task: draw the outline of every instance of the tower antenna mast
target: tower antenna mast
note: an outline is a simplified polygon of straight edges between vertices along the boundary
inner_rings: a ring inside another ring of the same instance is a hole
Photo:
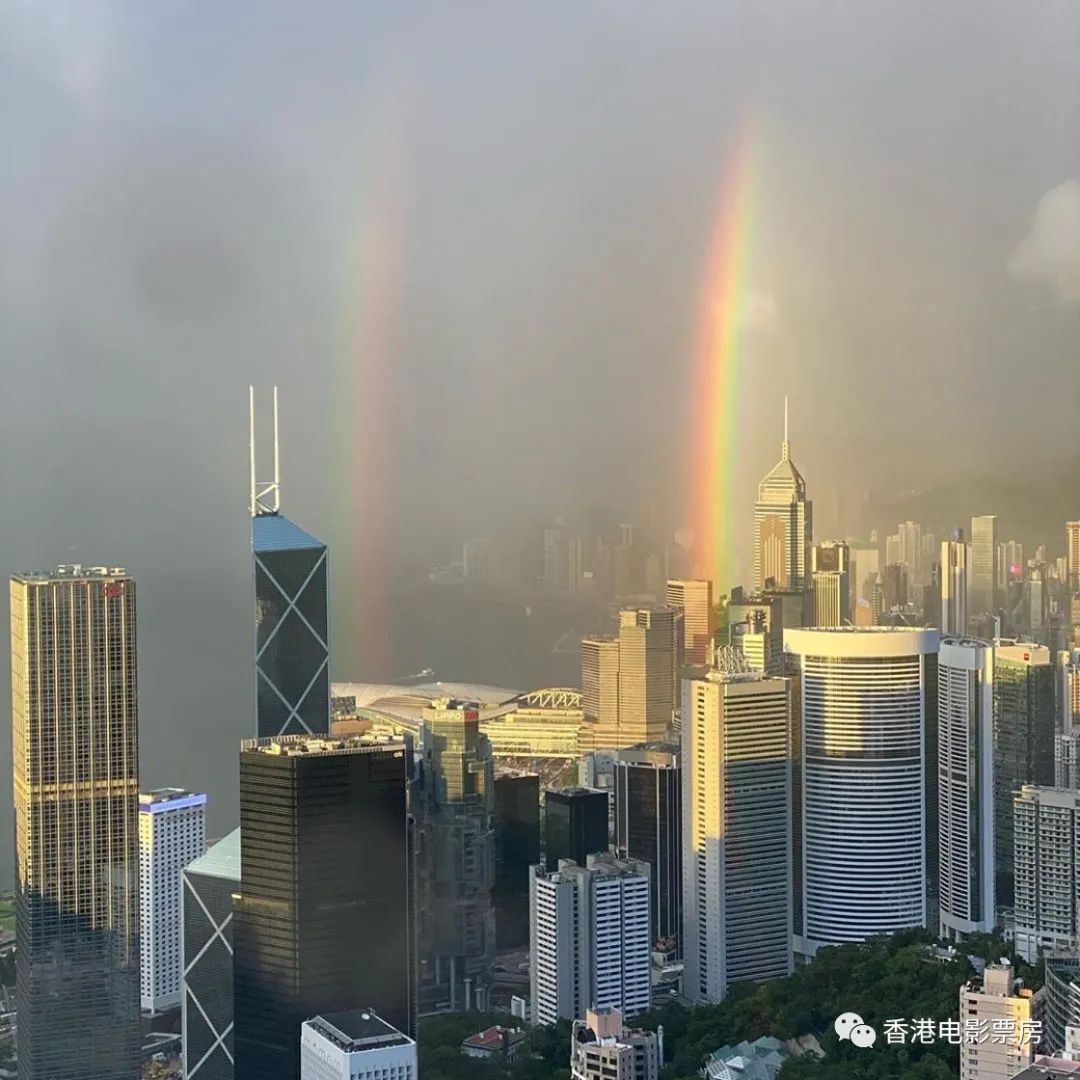
[[[256,478],[255,403],[254,387],[249,385],[249,433],[250,487],[249,508],[252,518],[264,514],[278,514],[280,507],[280,469],[278,388],[275,384],[273,388],[273,477],[272,481],[258,482]]]

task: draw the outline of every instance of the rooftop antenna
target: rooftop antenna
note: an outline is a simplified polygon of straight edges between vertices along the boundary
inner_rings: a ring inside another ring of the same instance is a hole
[[[280,473],[279,450],[278,389],[276,384],[273,388],[273,481],[260,482],[256,481],[255,408],[254,386],[249,386],[249,442],[250,464],[250,512],[252,517],[268,514],[278,514],[280,507]]]
[[[784,401],[784,436],[782,446],[782,459],[786,461],[790,458],[789,427],[789,413],[788,398],[785,394]]]

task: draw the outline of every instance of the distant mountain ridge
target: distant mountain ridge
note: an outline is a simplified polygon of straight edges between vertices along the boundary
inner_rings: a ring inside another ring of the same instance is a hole
[[[972,516],[997,513],[999,541],[1018,540],[1032,553],[1038,544],[1046,544],[1049,557],[1065,554],[1065,521],[1080,519],[1080,458],[1079,454],[1054,461],[1030,461],[962,479],[938,488],[896,496],[870,495],[862,509],[862,530],[864,534],[876,527],[883,536],[895,532],[898,523],[911,519],[937,534],[957,525],[969,530]]]

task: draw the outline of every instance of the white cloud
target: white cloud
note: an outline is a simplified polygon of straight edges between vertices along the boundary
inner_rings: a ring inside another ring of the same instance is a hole
[[[1044,284],[1050,287],[1059,303],[1063,305],[1080,305],[1080,180],[1071,178],[1044,194],[1037,204],[1030,231],[1013,253],[1009,265],[1010,275],[1021,281]]]

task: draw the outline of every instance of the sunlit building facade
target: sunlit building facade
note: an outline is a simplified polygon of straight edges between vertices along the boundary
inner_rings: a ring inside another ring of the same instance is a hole
[[[797,702],[793,726],[795,808],[793,816],[795,949],[800,955],[812,956],[821,945],[861,941],[870,936],[928,925],[930,898],[936,898],[937,830],[937,629],[878,628],[798,629],[785,634],[785,647]]]
[[[775,589],[804,592],[809,584],[810,564],[810,549],[812,541],[812,504],[807,497],[805,481],[792,460],[785,422],[785,437],[782,443],[781,461],[760,481],[754,512],[754,580],[757,591],[771,585]]]
[[[967,560],[968,549],[961,530],[956,530],[952,539],[943,541],[941,547],[940,579],[941,595],[941,630],[943,635],[965,635],[968,629],[967,612],[968,587]]]
[[[682,612],[682,635],[681,662],[687,666],[700,667],[708,665],[711,661],[714,633],[714,613],[711,580],[690,579],[668,580],[666,587],[665,601],[668,607]]]
[[[725,669],[683,683],[682,801],[683,821],[683,919],[684,995],[695,1001],[722,1001],[733,982],[781,977],[792,971],[791,816],[790,704],[787,680],[744,669],[726,649],[719,657]]]
[[[136,585],[122,569],[65,565],[52,572],[15,575],[10,582],[13,768],[16,880],[16,986],[18,1071],[21,1080],[127,1080],[138,1074],[140,1041],[139,992],[140,988]]]
[[[204,854],[206,841],[205,824],[206,795],[180,789],[167,788],[139,794],[139,811],[141,958],[141,1008],[151,1015],[180,1006],[183,963],[181,947],[181,878],[183,867]]]
[[[990,642],[964,638],[946,638],[941,641],[938,662],[938,825],[940,937],[956,940],[973,933],[990,933],[995,926],[994,857],[993,710],[994,648]]]

